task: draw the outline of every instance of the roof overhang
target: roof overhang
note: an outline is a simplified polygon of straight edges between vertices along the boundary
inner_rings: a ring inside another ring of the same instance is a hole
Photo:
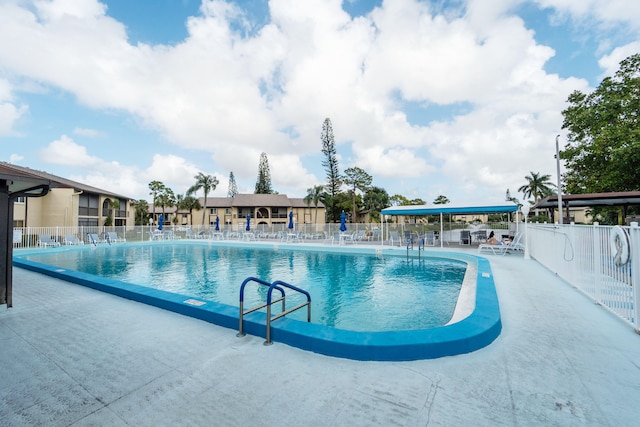
[[[8,187],[9,196],[13,198],[21,196],[30,197],[41,197],[47,194],[50,188],[54,184],[49,180],[44,179],[34,176],[30,176],[26,174],[0,173],[0,181],[4,181]]]
[[[606,206],[617,206],[640,205],[640,191],[632,191],[628,192],[620,192],[598,193],[578,194],[562,195],[562,201],[563,207],[583,207]],[[538,202],[532,209],[557,208],[558,204],[558,195],[552,195]]]
[[[464,206],[442,205],[428,206],[424,205],[406,206],[397,206],[386,208],[382,210],[382,215],[404,215],[409,216],[451,214],[457,215],[472,214],[483,214],[506,213],[515,212],[518,210],[518,206],[514,204],[506,204],[502,205],[474,205]]]

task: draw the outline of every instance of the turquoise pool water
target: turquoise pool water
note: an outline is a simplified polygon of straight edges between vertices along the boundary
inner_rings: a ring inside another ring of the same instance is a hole
[[[353,331],[385,331],[427,329],[445,325],[453,314],[467,266],[465,262],[451,259],[423,257],[419,259],[402,256],[301,251],[284,249],[218,246],[211,244],[177,242],[177,243],[107,245],[57,249],[17,255],[21,258],[40,263],[221,303],[238,307],[240,285],[246,277],[253,276],[268,281],[281,280],[306,290],[312,295],[312,323]],[[245,296],[245,308],[265,302],[266,287],[248,287]],[[294,319],[304,320],[307,313],[301,311],[286,316]],[[293,306],[295,301],[288,302],[286,306]]]

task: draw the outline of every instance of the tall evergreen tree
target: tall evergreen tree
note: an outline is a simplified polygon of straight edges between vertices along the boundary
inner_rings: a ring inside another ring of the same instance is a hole
[[[269,167],[267,155],[263,152],[260,156],[260,159],[257,179],[254,194],[272,194],[273,192],[271,184],[270,170]]]
[[[338,216],[336,209],[336,203],[335,199],[340,191],[340,187],[342,183],[339,171],[335,142],[332,126],[330,119],[326,118],[323,123],[321,136],[322,146],[322,153],[326,156],[322,163],[326,171],[327,183],[325,187],[327,194],[325,198],[325,203],[327,210],[329,223],[337,220]]]
[[[229,177],[229,181],[227,197],[231,197],[230,198],[234,197],[238,193],[237,186],[233,172],[231,170]]]

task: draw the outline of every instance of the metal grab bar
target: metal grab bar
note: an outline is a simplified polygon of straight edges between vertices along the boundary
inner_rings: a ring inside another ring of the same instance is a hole
[[[266,281],[253,277],[248,277],[243,281],[240,289],[239,306],[239,331],[237,335],[239,337],[245,335],[243,328],[243,317],[247,314],[258,310],[267,306],[269,303],[262,304],[244,311],[243,304],[244,306],[244,292],[246,285],[250,282],[255,282],[261,285],[268,286],[269,288],[269,298],[271,295],[272,284]],[[285,292],[280,286],[276,286],[272,288],[274,288],[281,292],[281,297],[275,300],[271,301],[271,304],[282,301],[282,311],[285,312]]]
[[[272,321],[284,316],[305,306],[308,306],[307,322],[311,322],[311,296],[307,291],[282,281],[276,280],[270,286],[267,295],[267,301],[266,338],[264,345],[271,345],[271,333],[270,329]],[[280,286],[285,287],[305,295],[307,299],[307,301],[296,306],[288,310],[284,310],[284,303],[283,306],[283,311],[279,314],[272,317],[271,314],[271,304],[278,301],[272,301],[272,293],[273,289],[278,289],[283,292]]]

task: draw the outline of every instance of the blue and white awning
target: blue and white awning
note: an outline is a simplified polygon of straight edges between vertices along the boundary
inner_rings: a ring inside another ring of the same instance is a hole
[[[500,205],[474,205],[468,206],[440,205],[430,205],[394,206],[386,208],[381,211],[382,215],[403,215],[408,216],[450,214],[456,215],[473,214],[482,214],[505,213],[516,212],[519,207],[515,204],[511,203]]]

